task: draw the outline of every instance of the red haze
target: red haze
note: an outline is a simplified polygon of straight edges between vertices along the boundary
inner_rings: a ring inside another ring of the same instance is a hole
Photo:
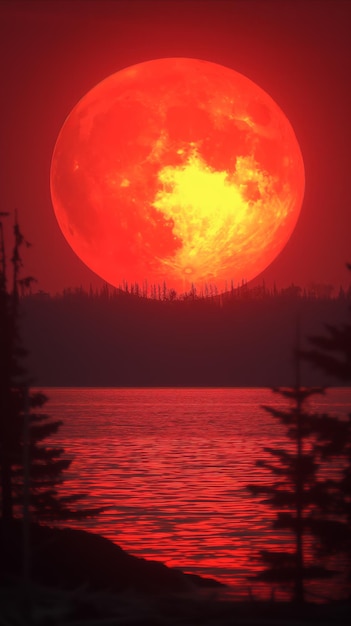
[[[349,21],[351,4],[341,0],[308,2],[261,0],[223,2],[219,0],[178,2],[159,2],[144,0],[113,2],[39,2],[29,0],[25,2],[3,1],[0,6],[1,20],[1,78],[3,98],[0,128],[2,150],[1,161],[2,210],[11,211],[18,207],[22,229],[33,245],[26,259],[26,271],[38,278],[38,288],[55,293],[67,286],[98,286],[102,281],[79,261],[63,238],[53,213],[49,190],[50,162],[57,134],[70,110],[85,93],[105,77],[129,65],[150,59],[168,56],[181,56],[201,58],[231,67],[247,76],[268,92],[286,114],[294,129],[303,154],[306,178],[305,198],[299,222],[287,246],[272,264],[257,280],[284,286],[291,284],[332,283],[337,290],[340,284],[349,285],[349,274],[344,264],[351,259],[348,154],[349,113],[351,108]]]

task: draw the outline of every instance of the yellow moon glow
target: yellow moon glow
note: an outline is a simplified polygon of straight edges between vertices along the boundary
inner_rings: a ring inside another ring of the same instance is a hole
[[[135,284],[164,284],[180,293],[186,291],[193,285],[200,289],[210,284],[215,285],[219,292],[253,278],[263,271],[284,248],[296,224],[302,204],[304,189],[304,166],[296,136],[286,116],[269,95],[249,79],[234,70],[210,62],[184,58],[165,58],[137,64],[109,76],[85,95],[72,110],[59,133],[52,158],[51,173],[51,194],[57,220],[68,243],[86,265],[112,285]]]

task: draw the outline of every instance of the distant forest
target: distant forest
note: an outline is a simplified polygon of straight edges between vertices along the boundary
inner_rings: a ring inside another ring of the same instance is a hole
[[[78,289],[65,291],[60,295],[52,296],[43,292],[21,294],[23,343],[29,349],[28,367],[33,377],[33,384],[40,386],[111,386],[115,387],[204,386],[273,386],[294,384],[293,351],[296,339],[296,327],[299,319],[302,348],[309,348],[308,336],[322,334],[326,324],[342,324],[347,321],[351,302],[351,288],[347,291],[340,289],[336,295],[329,285],[318,285],[306,291],[296,285],[280,290],[267,290],[264,285],[250,289],[246,284],[220,295],[213,289],[206,294],[198,294],[195,289],[179,297],[163,285],[149,288],[149,298],[143,297],[143,291],[137,286],[117,290],[106,285],[99,291]],[[337,384],[307,363],[302,366],[302,385]]]

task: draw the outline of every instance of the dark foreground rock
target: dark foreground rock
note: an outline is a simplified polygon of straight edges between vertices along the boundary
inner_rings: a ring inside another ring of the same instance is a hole
[[[295,626],[345,626],[349,624],[350,605],[339,603],[324,605],[307,604],[299,606],[289,603],[251,601],[241,602],[225,599],[220,592],[223,586],[217,581],[183,573],[159,563],[131,556],[119,547],[101,536],[79,530],[67,529],[55,529],[35,525],[31,527],[31,583],[24,586],[22,576],[22,530],[20,522],[5,530],[0,520],[0,626],[207,626]]]
[[[184,573],[177,569],[170,568],[159,562],[147,560],[130,555],[118,546],[107,539],[96,534],[69,528],[62,529],[33,525],[30,530],[30,578],[36,583],[68,589],[73,589],[83,586],[96,590],[108,590],[112,592],[118,592],[131,589],[145,593],[157,593],[166,591],[183,592],[202,587],[223,587],[218,581]],[[20,579],[22,569],[22,527],[19,521],[5,531],[1,525],[0,581],[3,584]]]

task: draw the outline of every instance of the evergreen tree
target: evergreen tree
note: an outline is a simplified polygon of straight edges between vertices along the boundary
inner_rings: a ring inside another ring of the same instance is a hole
[[[6,259],[4,243],[3,225],[0,220],[1,251],[0,266],[0,467],[1,489],[1,516],[6,521],[11,520],[13,508],[12,487],[12,460],[14,443],[18,440],[19,434],[17,427],[17,422],[12,419],[12,381],[14,369],[14,354],[13,327],[10,307],[11,301],[7,290],[6,271]],[[1,217],[8,214],[2,212]]]
[[[303,356],[317,367],[344,384],[351,382],[351,322],[338,326],[327,324],[325,327],[328,334],[308,337],[314,349],[302,352]],[[348,267],[351,271],[351,264],[348,264]],[[351,306],[349,310],[351,315]]]
[[[320,514],[311,523],[310,527],[314,535],[318,540],[318,551],[321,556],[332,557],[339,572],[351,580],[351,413],[346,419],[324,414],[320,416],[318,421],[317,438],[315,446],[316,452],[325,463],[328,468],[328,477],[320,478],[315,487],[315,502]]]
[[[0,390],[0,516],[5,524],[22,515],[24,503],[27,516],[36,521],[60,520],[64,518],[85,517],[100,511],[96,509],[77,509],[74,505],[83,497],[81,494],[65,497],[59,494],[59,487],[64,479],[63,473],[71,464],[70,460],[63,458],[64,449],[43,443],[49,437],[56,433],[63,422],[50,420],[49,416],[41,411],[47,399],[43,394],[30,392],[28,376],[22,362],[26,352],[21,346],[19,330],[19,289],[21,285],[30,283],[31,278],[20,279],[20,272],[22,265],[20,250],[23,245],[28,245],[23,236],[16,219],[14,226],[14,246],[11,260],[12,270],[12,290],[8,286],[7,265],[2,226],[0,221]]]
[[[334,417],[323,415],[319,421],[318,449],[322,458],[329,462],[333,462],[341,469],[335,477],[326,479],[319,485],[320,495],[320,504],[324,511],[328,510],[328,515],[324,522],[316,525],[315,531],[319,536],[321,544],[321,550],[332,555],[339,554],[344,558],[349,580],[351,580],[351,412],[346,418]],[[314,336],[309,338],[313,348],[302,353],[303,357],[311,362],[319,369],[332,376],[343,384],[351,383],[351,322],[340,326],[326,325],[326,335]],[[351,271],[351,265],[347,266]]]
[[[303,603],[305,599],[305,581],[327,577],[332,574],[325,567],[306,556],[306,541],[311,545],[318,507],[316,489],[317,481],[318,459],[314,445],[317,417],[306,410],[306,402],[313,394],[324,392],[319,388],[302,388],[297,375],[297,384],[293,387],[284,389],[280,388],[272,390],[290,401],[291,407],[285,410],[270,406],[263,407],[271,416],[279,420],[286,428],[286,435],[290,441],[285,449],[269,447],[263,449],[270,456],[271,460],[258,460],[257,466],[265,468],[273,475],[274,481],[269,485],[254,484],[248,486],[249,490],[266,504],[276,511],[273,523],[273,529],[288,531],[292,538],[292,544],[284,551],[266,550],[260,551],[260,556],[266,568],[256,577],[261,580],[292,588],[294,602]]]

